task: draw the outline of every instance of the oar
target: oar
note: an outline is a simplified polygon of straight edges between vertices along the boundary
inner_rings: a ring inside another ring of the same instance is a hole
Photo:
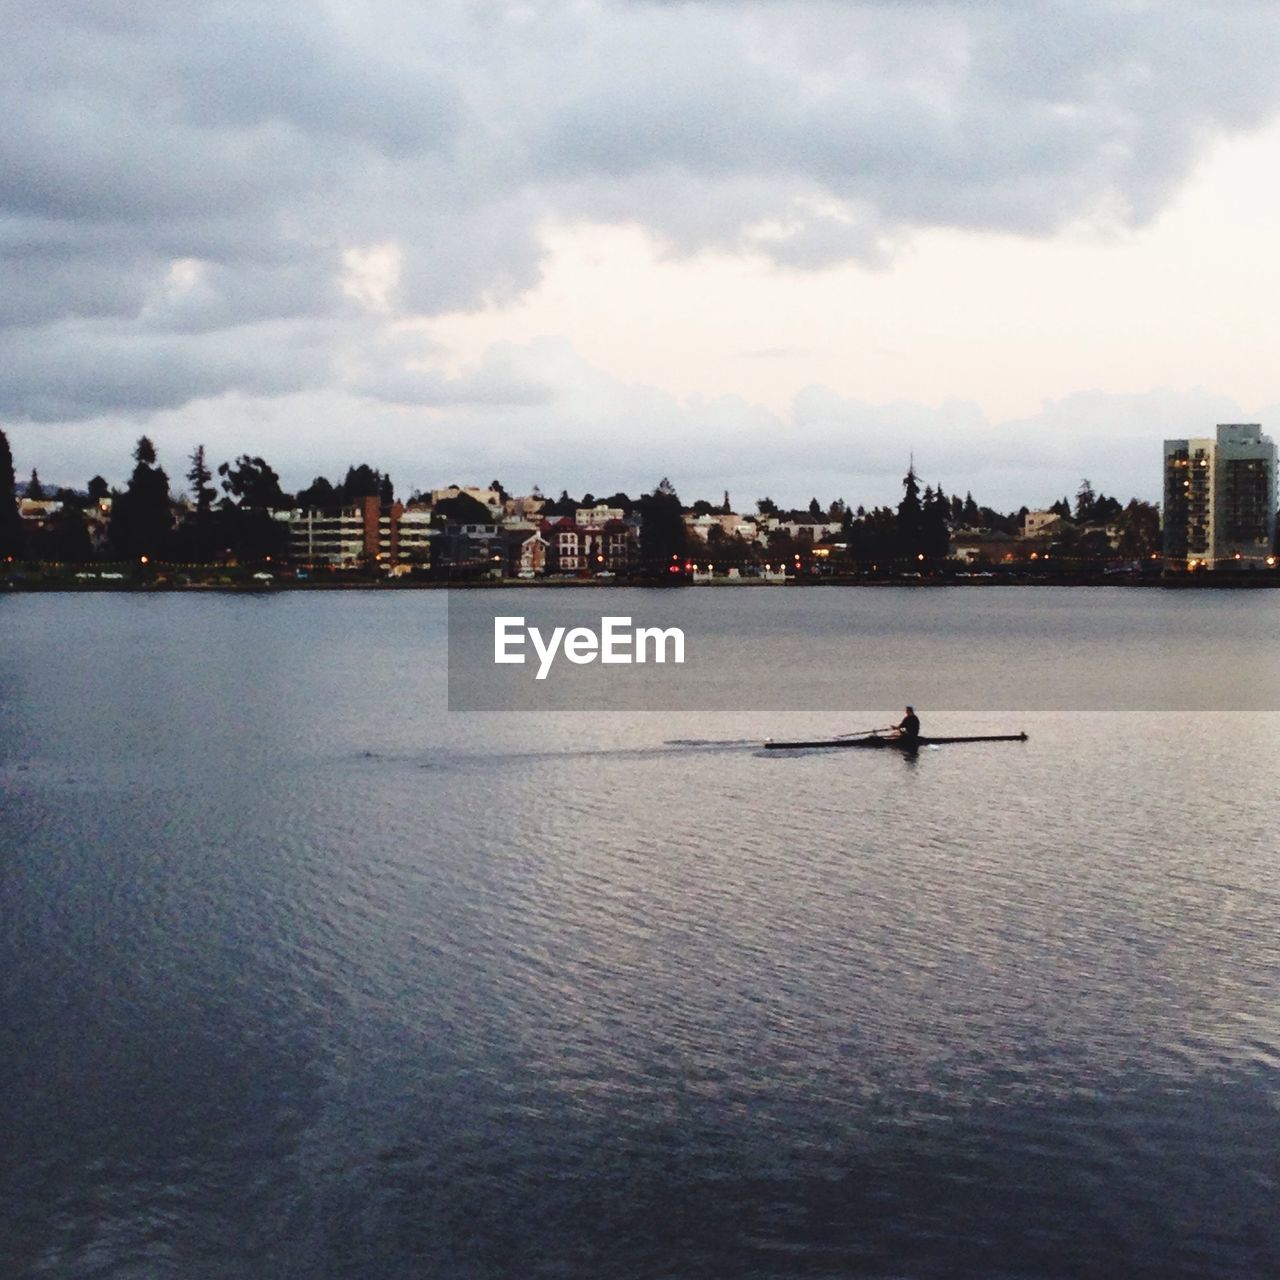
[[[840,739],[867,736],[872,736],[884,732],[888,732],[892,730],[892,726],[887,726],[882,728],[878,728],[835,735],[836,738]]]

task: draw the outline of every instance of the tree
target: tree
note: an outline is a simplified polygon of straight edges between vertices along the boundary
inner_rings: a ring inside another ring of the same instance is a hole
[[[344,501],[350,503],[364,497],[379,496],[381,485],[380,473],[363,462],[357,466],[350,465],[341,486]]]
[[[679,498],[669,479],[663,478],[652,493],[643,495],[637,504],[641,515],[640,548],[641,565],[645,573],[671,582],[684,581],[683,566],[686,553],[686,530]]]
[[[898,552],[900,556],[908,556],[913,559],[923,552],[922,537],[922,519],[923,513],[918,482],[912,465],[903,480],[904,496],[897,509]]]
[[[940,486],[936,489],[927,488],[921,516],[921,551],[929,560],[945,560],[950,548],[950,533],[949,518],[951,506]]]
[[[298,507],[313,510],[335,510],[343,506],[343,495],[340,488],[335,486],[324,476],[316,476],[309,487],[298,492],[295,500]]]
[[[87,488],[88,497],[95,505],[108,497],[110,492],[108,482],[100,475],[95,475],[88,483]]]
[[[718,568],[733,566],[740,566],[754,557],[754,547],[739,535],[727,533],[719,524],[713,524],[708,528],[707,545],[707,554]],[[693,558],[698,559],[696,553]]]
[[[1090,482],[1087,478],[1082,480],[1076,496],[1075,514],[1077,522],[1081,524],[1090,523],[1094,518],[1097,498]]]
[[[158,464],[155,447],[145,434],[139,440],[134,451],[135,466],[125,491],[117,496],[113,502],[111,527],[112,542],[118,554],[126,558],[146,556],[155,559],[163,554],[172,526],[168,477]]]
[[[579,504],[568,494],[567,490],[562,489],[560,496],[554,500],[545,502],[541,513],[548,518],[555,517],[573,516]]]
[[[37,470],[33,468],[25,489],[25,497],[32,500],[43,500],[46,496],[45,491],[40,481]]]
[[[258,562],[281,555],[287,547],[287,527],[272,515],[273,511],[291,504],[280,488],[278,474],[259,456],[240,455],[234,465],[223,462],[217,469],[229,498],[239,499],[234,505],[225,502],[220,519],[219,539],[224,546],[229,546],[240,562]]]
[[[454,497],[442,500],[436,504],[433,510],[433,523],[440,525],[487,525],[493,523],[493,515],[487,506],[466,493],[460,493]]]
[[[77,507],[65,505],[60,511],[51,516],[45,530],[41,536],[46,542],[47,556],[42,553],[41,558],[49,558],[63,563],[82,564],[92,559],[92,543],[83,511]]]
[[[382,505],[390,506],[394,501],[394,488],[392,480],[389,475],[385,474],[381,476],[379,484],[379,500]]]
[[[211,483],[212,474],[206,463],[204,445],[196,446],[189,459],[191,466],[186,477],[190,483],[192,495],[195,501],[197,519],[202,520],[208,519],[216,493]]]
[[[1099,524],[1107,524],[1115,520],[1124,509],[1121,503],[1115,498],[1099,493],[1095,502],[1092,515],[1092,523]]]
[[[899,555],[898,521],[896,513],[888,507],[876,508],[869,512],[860,507],[858,515],[850,523],[847,530],[848,553],[851,560],[864,569],[886,569]]]
[[[1160,518],[1158,507],[1135,498],[1131,500],[1116,519],[1119,529],[1118,553],[1122,556],[1133,559],[1148,559],[1161,551]]]
[[[285,507],[289,504],[279,485],[279,475],[260,457],[240,455],[234,465],[223,462],[218,468],[218,473],[222,478],[222,489],[237,500],[240,507],[246,509],[269,510]]]
[[[778,513],[778,506],[772,499],[766,496],[758,499],[756,503],[758,513],[762,516],[776,516]]]
[[[816,496],[812,497],[808,507],[808,515],[816,520],[820,520],[823,515],[823,510]]]
[[[602,500],[608,507],[621,510],[625,516],[630,515],[635,508],[635,504],[626,493],[620,491]]]
[[[5,433],[0,429],[0,559],[19,555],[22,549],[23,537],[22,521],[17,508],[12,452]]]
[[[213,504],[218,492],[211,483],[213,476],[207,464],[204,446],[199,444],[189,457],[190,468],[186,474],[195,506],[194,518],[181,524],[174,534],[174,554],[177,559],[199,563],[207,563],[214,558],[214,552],[219,543],[234,541],[225,528],[216,530]]]

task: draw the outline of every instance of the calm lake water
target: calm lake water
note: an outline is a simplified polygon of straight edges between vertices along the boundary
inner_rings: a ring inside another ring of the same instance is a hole
[[[1029,731],[1029,742],[894,752],[763,753],[760,738],[861,729],[900,711],[898,686],[870,710],[512,714],[447,712],[444,596],[438,593],[0,596],[0,973],[0,1274],[29,1277],[353,1277],[1253,1277],[1280,1273],[1280,889],[1275,711],[922,710],[928,731]],[[960,658],[937,625],[925,649],[911,610],[972,610],[1052,612],[1037,656],[1064,681],[1091,681],[1108,645],[1149,643],[1155,608],[1202,664],[1169,677],[1275,680],[1279,594],[1012,591],[697,591],[686,606],[769,662],[831,681],[822,646],[796,642],[856,610],[943,673]],[[600,593],[601,609],[634,612],[636,592]]]

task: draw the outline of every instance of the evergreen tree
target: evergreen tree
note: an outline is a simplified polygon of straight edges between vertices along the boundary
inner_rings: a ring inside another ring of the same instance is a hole
[[[394,501],[394,487],[390,475],[382,475],[379,484],[379,493],[380,503],[389,507]]]
[[[25,489],[25,497],[32,500],[43,500],[46,496],[44,488],[39,478],[37,470],[33,468]]]
[[[923,553],[922,520],[923,514],[917,477],[912,465],[903,480],[904,496],[897,509],[898,554],[913,559]]]
[[[860,507],[856,518],[851,522],[848,532],[849,556],[864,571],[886,571],[899,554],[898,517],[892,509],[885,507],[875,508],[869,512]]]
[[[679,498],[669,480],[664,478],[652,493],[642,496],[637,505],[641,514],[640,553],[641,564],[646,573],[670,582],[684,582],[683,568],[686,551],[686,530]]]
[[[186,477],[190,483],[192,496],[195,502],[197,519],[203,521],[209,517],[216,492],[211,483],[213,476],[206,463],[205,449],[202,444],[196,447],[189,459],[191,466]]]
[[[1094,518],[1097,499],[1090,481],[1086,478],[1082,480],[1077,493],[1075,512],[1077,522],[1081,524],[1090,523]]]
[[[21,555],[23,540],[22,522],[17,507],[13,461],[9,443],[4,432],[0,429],[0,559]]]
[[[155,560],[164,553],[172,525],[167,474],[159,467],[153,443],[144,435],[139,440],[134,451],[135,467],[124,493],[117,496],[113,503],[111,530],[112,542],[118,554],[126,558],[148,557]]]
[[[921,517],[921,550],[928,559],[937,560],[946,558],[950,545],[949,517],[951,505],[940,487],[935,490],[927,488]]]
[[[93,504],[100,502],[109,496],[110,491],[108,483],[101,475],[96,475],[88,481],[87,489],[88,497]]]

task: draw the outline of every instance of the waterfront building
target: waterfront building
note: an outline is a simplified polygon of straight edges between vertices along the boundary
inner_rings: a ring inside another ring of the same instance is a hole
[[[557,520],[544,520],[538,528],[547,545],[546,568],[550,573],[577,574],[605,572],[615,573],[630,571],[638,562],[638,523],[636,519],[609,518],[601,524],[585,527],[569,517],[563,517]]]
[[[1191,570],[1232,568],[1255,569],[1274,566],[1277,494],[1277,448],[1257,424],[1219,424],[1215,437],[1169,439],[1164,442],[1163,549],[1168,567]]]
[[[302,509],[282,513],[278,516],[287,524],[289,557],[298,563],[347,567],[368,564],[388,572],[402,564],[427,564],[430,559],[430,539],[434,536],[430,512],[422,508],[406,509],[399,501],[384,505],[377,496],[368,496],[340,508],[328,510]]]
[[[508,532],[509,544],[509,575],[521,578],[543,577],[546,571],[549,547],[546,539],[537,530],[512,530]]]

